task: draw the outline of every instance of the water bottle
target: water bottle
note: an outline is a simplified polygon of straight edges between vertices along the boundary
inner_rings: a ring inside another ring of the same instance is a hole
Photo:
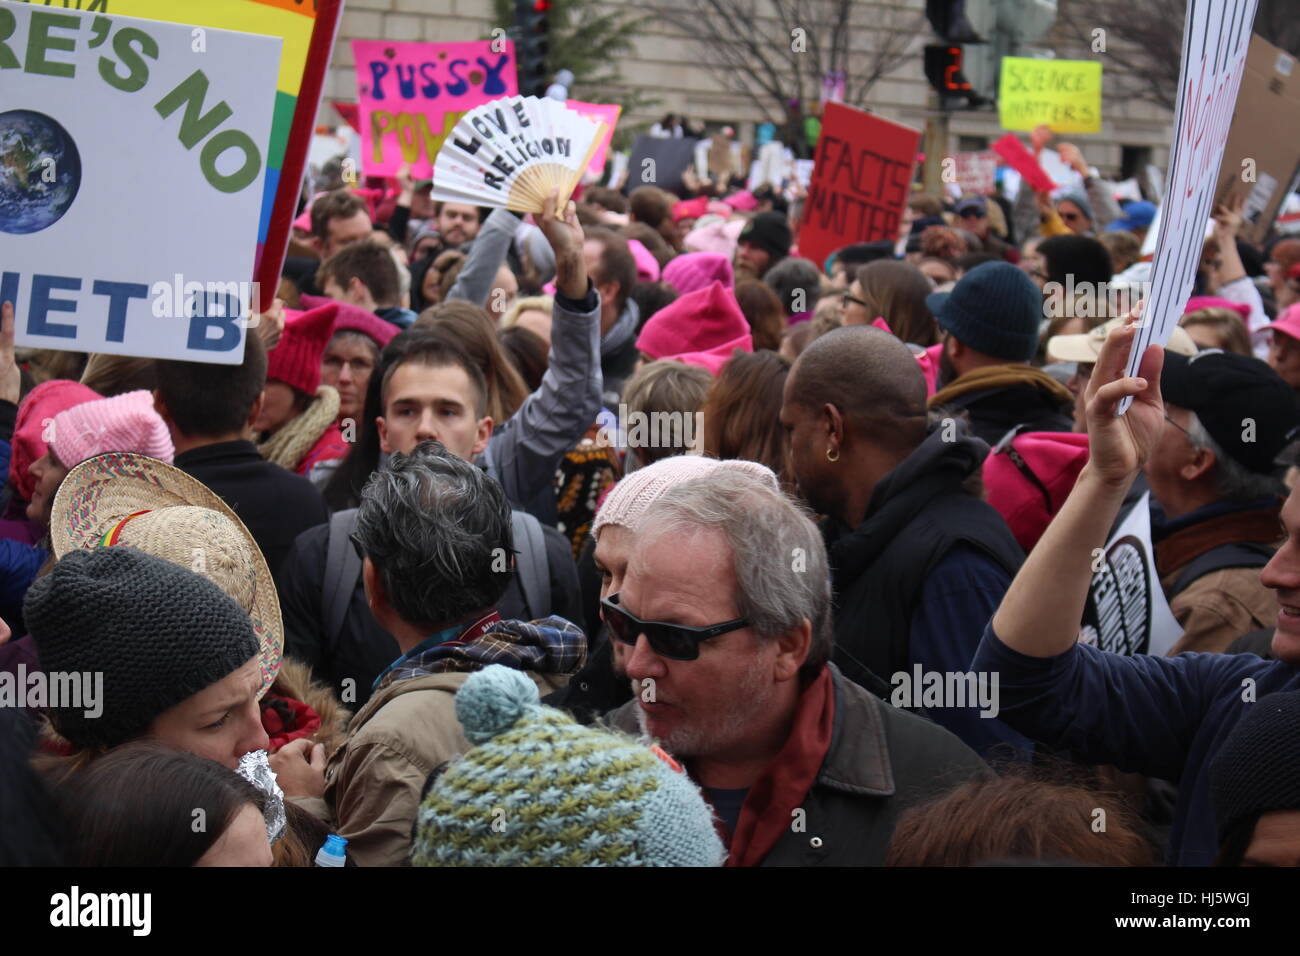
[[[330,834],[316,856],[314,864],[318,867],[343,867],[345,863],[345,848],[348,840],[338,835]]]

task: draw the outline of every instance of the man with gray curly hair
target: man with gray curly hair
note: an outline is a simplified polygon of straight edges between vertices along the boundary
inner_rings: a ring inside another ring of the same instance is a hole
[[[361,865],[401,865],[406,862],[421,790],[431,771],[469,748],[454,711],[454,696],[469,674],[496,663],[527,672],[544,694],[560,688],[585,660],[587,638],[579,627],[557,616],[531,622],[502,620],[495,608],[510,581],[513,565],[511,508],[500,485],[484,471],[429,440],[406,455],[396,453],[387,469],[375,472],[363,490],[353,542],[362,558],[365,592],[376,621],[396,639],[402,653],[376,680],[369,700],[352,719],[347,742],[329,758],[323,772],[298,753],[273,763],[283,789],[349,840],[348,853]]]
[[[830,575],[822,536],[804,511],[767,481],[734,471],[716,470],[668,489],[647,508],[621,588],[601,602],[612,637],[626,645],[625,663],[635,699],[612,713],[609,721],[624,731],[641,730],[683,761],[726,827],[733,865],[881,865],[898,814],[915,799],[988,770],[977,755],[947,731],[922,718],[890,706],[843,676],[829,660],[832,640]]]

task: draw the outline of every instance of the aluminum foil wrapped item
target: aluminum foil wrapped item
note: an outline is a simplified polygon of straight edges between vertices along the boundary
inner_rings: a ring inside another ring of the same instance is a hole
[[[267,751],[262,750],[246,753],[241,759],[237,768],[239,774],[267,795],[265,818],[269,841],[272,845],[282,836],[286,826],[286,816],[283,793],[269,764]]]

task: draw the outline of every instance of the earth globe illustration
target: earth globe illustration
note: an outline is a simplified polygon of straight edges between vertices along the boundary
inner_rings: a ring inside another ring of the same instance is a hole
[[[17,109],[0,112],[0,233],[22,235],[42,231],[57,222],[70,208],[79,190],[82,170],[79,152],[73,139],[64,127],[50,116],[31,110]]]

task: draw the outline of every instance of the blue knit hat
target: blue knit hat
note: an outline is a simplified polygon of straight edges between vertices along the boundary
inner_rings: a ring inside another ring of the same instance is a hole
[[[1027,362],[1037,350],[1043,298],[1041,291],[1021,269],[1007,262],[989,262],[976,267],[962,277],[950,293],[931,293],[925,302],[941,327],[949,332],[964,345],[977,351],[1012,362]]]
[[[601,729],[581,726],[566,714],[540,704],[535,682],[521,672],[494,664],[470,676],[455,696],[456,713],[473,747],[432,782],[417,815],[411,862],[417,866],[721,866],[726,856],[709,807],[694,784],[669,758],[629,738]]]

